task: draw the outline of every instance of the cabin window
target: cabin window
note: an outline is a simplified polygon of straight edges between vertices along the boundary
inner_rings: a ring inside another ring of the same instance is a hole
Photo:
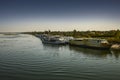
[[[84,41],[82,40],[74,40],[77,41]]]
[[[100,40],[97,40],[98,43],[100,43]]]

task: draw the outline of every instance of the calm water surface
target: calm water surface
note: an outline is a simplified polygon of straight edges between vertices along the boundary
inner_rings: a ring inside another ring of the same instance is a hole
[[[4,35],[0,34],[0,80],[120,80],[120,52],[116,51],[112,51],[108,50],[109,51],[94,50],[67,46],[69,45],[63,46],[47,45],[43,45],[39,39],[31,35],[17,34],[19,35]]]

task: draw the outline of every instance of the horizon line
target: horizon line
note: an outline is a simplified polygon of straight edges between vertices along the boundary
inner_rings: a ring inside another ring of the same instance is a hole
[[[75,30],[80,32],[85,31],[83,32],[92,31],[115,31],[120,30],[120,29],[116,29],[108,30],[83,30],[81,31],[79,30],[74,29],[72,30],[65,31],[61,30],[50,30],[51,32],[56,32],[54,31],[61,32],[71,32]],[[49,31],[49,30],[46,30],[42,31],[12,31],[8,32],[6,31],[0,32],[0,34],[3,33],[19,33],[32,32],[42,32]]]

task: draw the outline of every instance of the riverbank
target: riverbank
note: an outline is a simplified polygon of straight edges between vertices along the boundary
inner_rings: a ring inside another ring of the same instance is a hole
[[[70,36],[76,38],[99,38],[108,40],[109,43],[114,44],[120,44],[120,30],[116,30],[104,31],[79,31],[75,30],[71,31],[53,31],[47,30],[49,31],[37,32],[25,32],[25,34],[30,34],[34,35],[39,34],[46,34],[55,35],[66,36]]]

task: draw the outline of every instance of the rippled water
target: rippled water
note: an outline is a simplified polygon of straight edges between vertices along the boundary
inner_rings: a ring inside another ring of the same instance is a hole
[[[82,48],[74,47],[66,45],[66,46],[45,45],[43,45],[39,39],[31,35],[20,34],[18,35],[2,35],[1,33],[0,38],[0,80],[120,80],[120,52],[118,51],[109,51],[111,50],[106,51],[94,50]]]

